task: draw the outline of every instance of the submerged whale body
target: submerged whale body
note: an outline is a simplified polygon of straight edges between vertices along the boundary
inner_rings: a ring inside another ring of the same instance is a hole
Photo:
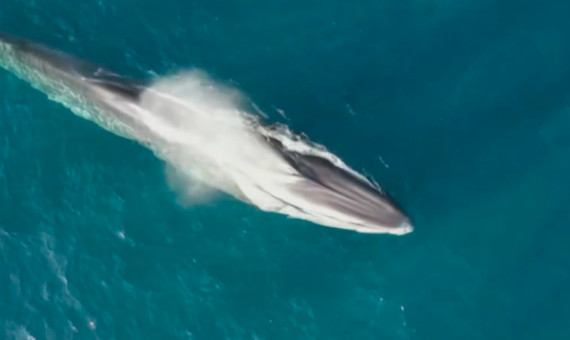
[[[371,233],[407,234],[413,230],[410,220],[394,201],[375,184],[349,167],[323,147],[297,136],[283,125],[265,126],[253,115],[241,108],[237,91],[216,84],[203,73],[193,72],[147,82],[137,81],[120,76],[99,66],[24,39],[11,37],[0,33],[0,65],[77,114],[116,134],[142,143],[171,166],[187,175],[192,181],[229,194],[260,209],[310,221],[325,226]]]

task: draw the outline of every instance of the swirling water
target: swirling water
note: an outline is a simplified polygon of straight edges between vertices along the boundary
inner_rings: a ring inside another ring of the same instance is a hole
[[[137,338],[224,339],[565,339],[569,338],[570,266],[569,244],[570,154],[570,4],[563,1],[514,0],[424,1],[266,1],[90,0],[73,2],[61,0],[3,0],[0,4],[0,30],[39,41],[132,76],[162,75],[195,66],[240,88],[268,114],[323,144],[352,166],[371,175],[408,210],[417,229],[407,236],[365,235],[323,227],[266,213],[224,196],[203,205],[183,205],[171,189],[163,163],[138,144],[113,135],[76,116],[6,72],[0,72],[0,335],[7,339]]]

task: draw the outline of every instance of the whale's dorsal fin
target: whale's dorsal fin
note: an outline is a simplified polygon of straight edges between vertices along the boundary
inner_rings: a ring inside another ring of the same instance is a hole
[[[84,79],[89,82],[97,85],[122,96],[132,100],[138,100],[141,94],[144,90],[144,86],[141,82],[137,82],[128,78],[122,77],[114,74],[110,72],[106,71],[107,72],[100,72],[96,73],[93,77],[85,77]]]

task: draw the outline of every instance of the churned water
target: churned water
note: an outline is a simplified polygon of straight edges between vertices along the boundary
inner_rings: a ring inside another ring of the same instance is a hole
[[[194,66],[246,93],[273,121],[279,121],[323,144],[354,168],[371,176],[402,205],[414,221],[415,231],[405,236],[371,235],[327,228],[265,212],[222,195],[198,204],[187,204],[171,186],[166,166],[143,146],[114,135],[77,116],[7,72],[0,71],[0,339],[570,339],[570,209],[570,4],[566,1],[512,0],[239,1],[171,0],[1,0],[0,31],[32,39],[134,77],[168,75]]]

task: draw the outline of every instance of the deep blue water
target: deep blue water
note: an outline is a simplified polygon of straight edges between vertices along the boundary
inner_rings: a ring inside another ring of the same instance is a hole
[[[164,166],[151,152],[133,142],[115,136],[78,117],[8,73],[0,71],[0,339],[206,339],[570,339],[570,209],[570,5],[569,1],[511,0],[376,0],[372,1],[134,0],[1,0],[0,30],[48,44],[131,76],[161,75],[196,66],[220,79],[234,83],[275,119],[281,119],[276,109],[285,110],[287,124],[323,144],[354,167],[373,176],[410,214],[417,229],[407,236],[368,235],[322,227],[260,211],[232,199],[221,199],[205,206],[182,207],[166,182]]]

